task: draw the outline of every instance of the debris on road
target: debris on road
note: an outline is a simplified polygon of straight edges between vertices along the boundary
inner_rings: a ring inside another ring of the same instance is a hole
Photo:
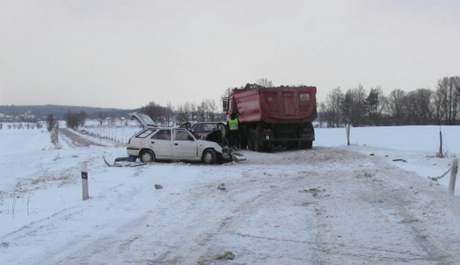
[[[315,196],[315,198],[319,196],[319,194],[326,191],[325,189],[322,189],[319,187],[315,188],[305,189],[303,191],[307,193],[311,193],[314,198]]]
[[[229,251],[225,251],[223,254],[216,256],[215,260],[234,260],[235,258],[235,254],[233,252]]]
[[[237,152],[233,152],[231,153],[232,159],[232,161],[238,162],[245,161],[247,160],[245,156],[242,154]]]
[[[218,190],[225,191],[227,190],[225,184],[226,183],[222,183],[218,185],[217,188]]]
[[[399,158],[398,159],[394,159],[391,161],[396,162],[402,162],[407,163],[407,160]]]
[[[105,157],[103,157],[104,163],[109,167],[134,167],[146,165],[145,163],[141,162],[136,162],[136,160],[130,157],[121,157],[115,158],[114,162],[112,164],[107,161]]]
[[[155,184],[154,187],[156,190],[163,189],[163,186],[159,184]]]

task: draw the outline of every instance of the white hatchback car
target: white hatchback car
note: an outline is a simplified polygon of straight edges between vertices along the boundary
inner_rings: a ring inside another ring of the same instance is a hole
[[[131,138],[128,143],[127,150],[129,156],[139,158],[143,162],[152,162],[158,160],[173,160],[202,161],[208,164],[212,164],[217,162],[229,160],[231,156],[229,152],[218,144],[214,142],[197,139],[193,134],[186,129],[180,128],[146,128]]]

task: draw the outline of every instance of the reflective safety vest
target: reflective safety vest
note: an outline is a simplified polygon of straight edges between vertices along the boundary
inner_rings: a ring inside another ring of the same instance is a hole
[[[238,130],[238,119],[236,118],[234,119],[230,119],[229,122],[229,128],[231,131],[236,130]]]

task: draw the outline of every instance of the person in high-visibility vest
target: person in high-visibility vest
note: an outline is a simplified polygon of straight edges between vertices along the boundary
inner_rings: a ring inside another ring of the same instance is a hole
[[[230,146],[239,148],[240,143],[239,138],[239,121],[236,114],[232,114],[230,119],[228,121],[229,134],[229,138]]]
[[[238,119],[236,118],[232,119],[230,119],[229,122],[229,129],[230,131],[234,131],[238,130]]]

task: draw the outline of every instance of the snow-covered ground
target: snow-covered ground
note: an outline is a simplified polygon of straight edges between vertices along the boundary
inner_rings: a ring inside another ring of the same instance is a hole
[[[125,155],[125,148],[107,144],[100,146],[98,142],[81,134],[61,134],[62,149],[51,148],[46,130],[0,130],[0,250],[0,264],[253,264],[458,264],[460,260],[460,197],[449,198],[444,186],[427,179],[423,172],[444,170],[454,154],[459,154],[454,137],[458,127],[443,127],[450,159],[434,159],[439,128],[435,127],[352,128],[352,147],[345,147],[345,129],[318,129],[316,147],[312,150],[268,154],[245,152],[248,161],[214,166],[183,163],[160,163],[134,168],[107,168],[101,157],[112,158]],[[83,161],[89,163],[90,201],[81,201],[80,165]],[[235,253],[234,260],[218,259],[226,250]],[[408,163],[392,162],[393,158],[404,158]],[[163,189],[155,189],[155,184],[161,184]],[[129,132],[119,132],[128,138]]]
[[[351,145],[348,149],[371,155],[382,157],[386,160],[406,170],[415,172],[422,177],[431,178],[440,176],[450,168],[452,160],[460,155],[460,142],[458,138],[460,135],[460,126],[396,126],[392,127],[360,127],[351,129]],[[337,147],[346,146],[346,134],[344,128],[316,128],[317,139],[314,143],[318,146]],[[439,133],[441,129],[443,137],[443,152],[446,157],[442,159],[435,157],[439,150]],[[443,185],[448,186],[448,175],[438,181]],[[393,162],[393,159],[404,159],[406,162]],[[457,185],[457,193],[460,192],[460,185]]]

